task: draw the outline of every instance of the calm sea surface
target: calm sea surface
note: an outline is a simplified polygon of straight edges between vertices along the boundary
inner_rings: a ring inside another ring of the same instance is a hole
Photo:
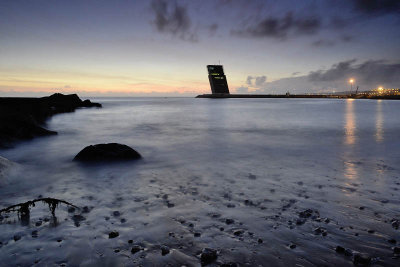
[[[0,184],[0,208],[42,196],[63,199],[81,207],[88,206],[89,212],[68,213],[67,207],[61,205],[56,211],[56,222],[45,205],[39,204],[32,210],[30,226],[21,226],[15,213],[0,221],[0,262],[8,261],[12,265],[53,264],[78,265],[131,265],[142,264],[146,266],[172,264],[200,265],[199,255],[204,246],[219,250],[217,263],[233,262],[252,265],[335,265],[352,265],[352,257],[336,253],[334,249],[339,245],[356,252],[368,254],[374,262],[395,267],[400,261],[394,257],[389,239],[400,241],[400,231],[391,226],[392,221],[400,219],[400,101],[368,100],[291,99],[214,99],[168,98],[91,98],[103,104],[103,108],[80,109],[75,112],[56,115],[48,120],[47,128],[58,132],[57,136],[43,137],[20,143],[14,148],[0,151],[0,155],[20,164],[19,168]],[[107,165],[84,165],[72,162],[73,157],[87,145],[112,142],[123,143],[142,153],[143,159],[132,163],[119,163]],[[135,254],[131,253],[132,244],[139,244],[145,249]],[[170,253],[162,257],[160,248],[163,244],[170,248]],[[74,213],[84,216],[78,227],[73,218]],[[119,231],[119,238],[109,239],[108,232]],[[300,212],[311,209],[311,216],[302,217]],[[34,230],[38,230],[38,237],[31,237]],[[20,240],[14,241],[15,234],[21,236]],[[233,223],[227,224],[225,219],[233,219]]]

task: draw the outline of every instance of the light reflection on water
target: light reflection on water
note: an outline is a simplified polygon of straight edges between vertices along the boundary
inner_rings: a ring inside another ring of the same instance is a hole
[[[353,105],[354,99],[347,99],[346,102],[345,121],[345,128],[344,126],[345,134],[345,140],[346,144],[351,145],[353,145],[356,141],[356,120],[354,112],[354,107]]]
[[[346,99],[345,120],[344,130],[345,134],[345,143],[348,147],[348,150],[344,154],[344,176],[348,179],[352,180],[358,177],[357,167],[355,161],[353,150],[353,146],[356,141],[356,118],[354,112],[354,99]]]
[[[376,125],[375,123],[376,128],[375,139],[376,137],[376,142],[379,143],[383,142],[384,138],[384,120],[382,108],[382,100],[377,100],[376,113]]]

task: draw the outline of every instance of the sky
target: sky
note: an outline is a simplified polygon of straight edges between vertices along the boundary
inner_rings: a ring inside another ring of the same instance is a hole
[[[350,89],[349,78],[355,79],[354,87],[359,86],[361,90],[369,90],[381,86],[385,88],[400,88],[400,0],[334,0],[272,1],[231,0],[173,1],[169,0],[135,1],[69,0],[37,1],[0,0],[0,96],[22,96],[47,95],[54,92],[75,93],[86,96],[191,96],[210,92],[206,64],[223,64],[231,93],[303,93],[345,91]]]

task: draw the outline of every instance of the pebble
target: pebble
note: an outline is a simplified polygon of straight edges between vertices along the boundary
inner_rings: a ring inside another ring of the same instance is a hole
[[[201,233],[197,232],[195,232],[194,235],[194,237],[200,237],[201,235]]]
[[[88,206],[84,206],[86,207],[83,207],[82,212],[85,213],[89,213],[90,211],[89,207]]]
[[[400,224],[399,220],[393,219],[392,218],[391,224],[393,228],[398,229],[400,225]]]
[[[252,174],[249,174],[248,178],[252,180],[255,180],[257,178],[256,175]]]
[[[291,249],[297,248],[296,247],[296,245],[294,244],[292,244],[288,247]]]
[[[143,248],[142,247],[138,245],[134,245],[131,250],[131,253],[134,254],[142,250]]]
[[[353,251],[349,249],[346,249],[344,253],[346,256],[352,256],[353,255]]]
[[[393,249],[393,253],[396,254],[400,254],[400,247],[394,247]]]
[[[128,240],[128,243],[131,244],[133,243],[133,240]]]
[[[41,226],[42,225],[42,221],[37,221],[35,224],[35,226]]]
[[[119,236],[119,233],[117,231],[113,231],[109,233],[109,238],[112,239],[110,238],[115,238]]]
[[[162,256],[164,256],[170,253],[170,251],[169,247],[168,247],[164,245],[162,246],[161,247],[161,252]]]
[[[345,248],[340,246],[337,246],[335,250],[337,253],[344,253],[345,252]]]
[[[260,237],[258,240],[259,245],[260,244],[264,242],[263,241]]]
[[[17,235],[14,235],[13,239],[15,240],[13,241],[17,241],[21,239],[21,236]]]
[[[353,263],[356,265],[369,265],[371,262],[371,257],[367,256],[369,255],[363,254],[355,254],[354,256]]]
[[[225,222],[227,225],[233,224],[234,222],[234,220],[232,219],[226,219]]]
[[[388,242],[392,244],[396,244],[398,242],[394,239],[389,239]]]
[[[113,216],[117,217],[120,216],[120,212],[118,211],[114,211],[113,214]]]
[[[229,263],[225,263],[220,265],[220,267],[238,267],[239,265],[235,263],[231,262]]]
[[[201,261],[206,264],[210,263],[216,260],[217,258],[217,251],[213,249],[209,248],[205,248],[202,250],[201,257]]]
[[[242,230],[238,230],[233,233],[235,236],[239,236],[243,235],[244,231]]]
[[[34,231],[33,230],[31,234],[33,238],[37,238],[38,236],[38,232],[39,231],[35,230]]]
[[[68,209],[68,213],[72,213],[75,212],[75,208],[73,207],[69,207]]]

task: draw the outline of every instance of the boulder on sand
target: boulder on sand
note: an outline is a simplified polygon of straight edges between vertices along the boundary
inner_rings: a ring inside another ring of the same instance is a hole
[[[136,151],[130,147],[126,145],[115,143],[110,143],[108,144],[101,144],[91,145],[86,147],[77,154],[74,158],[75,161],[93,162],[98,161],[108,161],[129,160],[138,159],[142,156]]]

